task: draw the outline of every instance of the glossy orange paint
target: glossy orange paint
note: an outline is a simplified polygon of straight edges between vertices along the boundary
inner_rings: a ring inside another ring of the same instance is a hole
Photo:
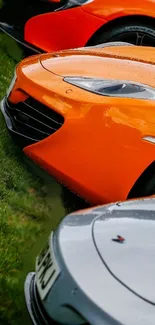
[[[36,16],[28,20],[25,26],[24,37],[25,40],[35,46],[42,49],[47,52],[79,47],[85,46],[90,39],[100,28],[106,24],[106,23],[121,17],[134,16],[155,18],[155,1],[149,0],[136,1],[110,0],[112,1],[104,0],[95,0],[82,6],[76,7],[70,9],[47,13]],[[137,23],[138,21],[138,17],[136,17]]]
[[[155,48],[129,47],[114,47],[71,50],[31,57],[24,60],[17,67],[17,79],[9,99],[13,104],[23,100],[29,95],[64,116],[65,122],[59,130],[47,138],[37,143],[24,148],[24,153],[43,168],[72,190],[92,203],[97,204],[126,199],[130,190],[143,171],[155,160],[155,145],[141,139],[148,135],[155,136],[155,101],[126,98],[105,97],[83,90],[64,81],[64,76],[74,76],[97,77],[140,82],[155,87]]]

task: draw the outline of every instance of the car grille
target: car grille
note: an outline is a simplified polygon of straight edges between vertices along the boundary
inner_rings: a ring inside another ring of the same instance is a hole
[[[6,103],[6,111],[10,118],[12,123],[13,131],[24,137],[27,141],[27,145],[40,141],[46,138],[56,132],[63,125],[64,121],[63,116],[42,104],[31,97],[28,97],[24,102],[20,102],[17,104],[13,104],[8,101]]]

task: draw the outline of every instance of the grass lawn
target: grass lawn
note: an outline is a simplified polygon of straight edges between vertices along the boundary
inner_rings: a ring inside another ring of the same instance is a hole
[[[65,214],[65,209],[62,203],[62,188],[58,184],[51,180],[47,182],[37,176],[27,168],[23,155],[12,141],[6,129],[2,114],[0,113],[0,325],[21,325],[21,316],[25,313],[23,293],[23,285],[25,276],[28,271],[34,271],[34,266],[35,256],[42,247],[51,231],[52,227],[55,227],[59,221]],[[13,75],[15,63],[5,52],[3,46],[3,40],[0,34],[0,99],[2,99]],[[28,325],[26,320],[22,324]],[[71,210],[78,207],[74,206]]]
[[[7,132],[3,118],[0,112],[0,325],[6,324],[17,325],[21,323],[21,317],[24,309],[23,290],[23,285],[25,274],[30,270],[34,270],[34,258],[38,251],[35,247],[40,248],[38,240],[43,233],[47,235],[51,230],[47,231],[50,222],[50,228],[55,225],[65,212],[61,206],[59,200],[59,193],[60,187],[55,184],[55,189],[53,193],[52,188],[53,184],[46,184],[28,171],[22,155],[17,147],[13,143]],[[10,59],[4,51],[0,48],[0,100],[4,95],[12,77],[15,65],[14,61]],[[59,205],[59,212],[56,210]],[[56,201],[54,199],[56,195]]]

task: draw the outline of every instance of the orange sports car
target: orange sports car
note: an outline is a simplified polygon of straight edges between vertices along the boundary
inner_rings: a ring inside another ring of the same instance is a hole
[[[101,46],[62,51],[49,54],[38,55],[27,58],[17,65],[16,71],[6,97],[2,100],[1,107],[7,126],[11,133],[20,139],[25,154],[59,181],[88,201],[97,204],[148,195],[155,193],[155,49],[120,43],[110,43]]]
[[[5,0],[4,5],[0,11],[0,29],[18,41],[18,42],[26,47],[30,53],[33,51],[37,53],[41,51],[50,52],[66,49],[93,45],[111,41],[126,41],[138,45],[155,46],[155,0],[143,0],[139,1],[129,0],[124,1],[120,0],[32,0]]]

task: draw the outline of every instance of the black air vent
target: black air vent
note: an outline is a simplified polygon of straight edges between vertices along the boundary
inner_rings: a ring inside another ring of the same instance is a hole
[[[27,145],[37,142],[46,138],[54,133],[62,126],[64,122],[64,118],[59,114],[41,103],[30,97],[24,101],[17,104],[13,104],[7,101],[6,104],[6,109],[7,113],[11,119],[13,126],[14,131],[27,139]]]

